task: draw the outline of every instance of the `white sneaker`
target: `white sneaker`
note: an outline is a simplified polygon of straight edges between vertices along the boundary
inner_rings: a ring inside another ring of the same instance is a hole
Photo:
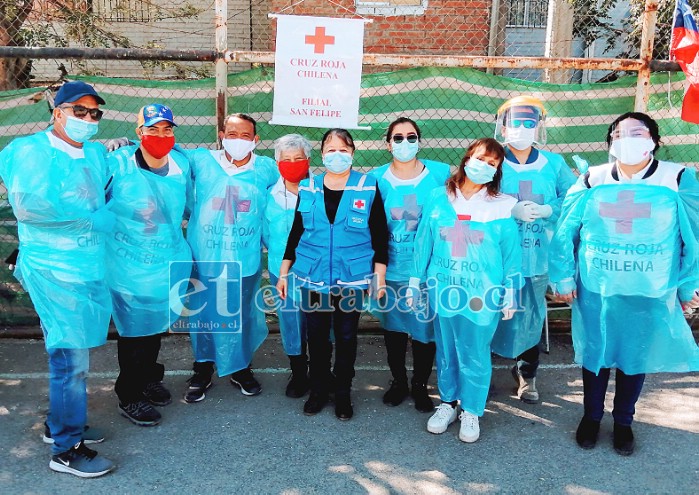
[[[461,424],[459,434],[459,439],[464,442],[469,443],[476,442],[479,438],[480,433],[478,416],[464,411],[462,411],[459,417]]]
[[[456,420],[457,414],[457,408],[447,403],[442,403],[436,408],[436,412],[429,418],[427,425],[427,431],[434,434],[440,434],[445,432],[450,424],[451,424]]]

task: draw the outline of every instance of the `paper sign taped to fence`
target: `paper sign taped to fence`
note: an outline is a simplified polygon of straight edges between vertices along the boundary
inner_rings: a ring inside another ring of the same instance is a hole
[[[358,117],[363,51],[364,20],[301,16],[278,15],[277,20],[277,29],[275,63],[275,79],[272,124],[325,128],[358,128]]]

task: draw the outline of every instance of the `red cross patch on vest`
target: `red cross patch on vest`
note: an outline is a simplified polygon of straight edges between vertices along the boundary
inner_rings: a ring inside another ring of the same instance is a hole
[[[365,211],[366,209],[366,201],[362,199],[355,199],[353,202],[353,208],[356,210],[361,211]]]

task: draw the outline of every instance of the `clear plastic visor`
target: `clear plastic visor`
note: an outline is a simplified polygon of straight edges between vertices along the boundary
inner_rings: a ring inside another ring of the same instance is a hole
[[[535,144],[543,145],[546,141],[546,131],[544,121],[544,117],[538,108],[531,106],[519,106],[512,107],[498,114],[497,119],[495,133],[495,138],[503,144],[507,144],[528,137],[532,139]]]

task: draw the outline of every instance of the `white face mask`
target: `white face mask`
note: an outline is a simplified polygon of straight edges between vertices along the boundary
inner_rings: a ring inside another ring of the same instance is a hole
[[[237,161],[243,160],[248,154],[254,150],[256,146],[256,142],[243,139],[222,139],[222,145],[225,151],[231,156],[232,160]]]
[[[655,147],[655,143],[652,139],[645,137],[621,137],[613,141],[610,148],[609,153],[623,164],[628,165],[636,165],[650,158]]]
[[[506,143],[518,150],[524,150],[530,147],[535,142],[537,134],[537,128],[529,129],[522,126],[520,127],[506,127]]]

